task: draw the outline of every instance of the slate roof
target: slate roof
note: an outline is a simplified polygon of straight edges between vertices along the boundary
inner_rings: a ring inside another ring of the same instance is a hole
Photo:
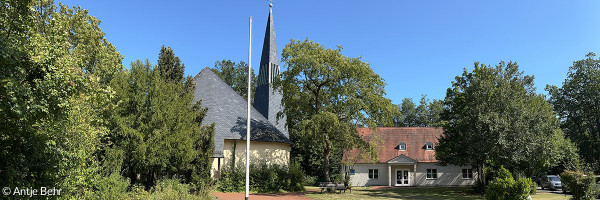
[[[380,127],[375,130],[368,128],[356,128],[360,136],[366,139],[375,138],[383,142],[379,147],[378,154],[378,163],[386,163],[401,155],[403,155],[418,162],[438,162],[435,158],[435,144],[437,144],[439,138],[443,133],[443,129],[434,127]],[[426,150],[425,143],[430,142],[434,144],[434,150]],[[358,158],[358,151],[352,150],[349,156],[351,158]],[[398,146],[402,142],[406,143],[406,151],[400,151]],[[366,163],[359,159],[357,163]]]
[[[194,93],[195,101],[202,100],[202,107],[208,108],[205,118],[203,120],[203,125],[209,125],[215,122],[215,134],[214,138],[215,144],[215,152],[213,157],[223,157],[223,147],[225,139],[239,139],[246,140],[247,101],[239,95],[228,85],[216,75],[213,71],[206,67],[194,77],[194,83],[197,85]],[[288,136],[283,133],[272,124],[255,109],[251,106],[251,141],[291,143]]]

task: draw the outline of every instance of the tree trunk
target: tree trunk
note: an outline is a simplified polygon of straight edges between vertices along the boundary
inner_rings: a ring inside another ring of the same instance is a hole
[[[479,181],[481,185],[485,186],[486,185],[485,178],[484,165],[485,164],[482,163],[478,164],[478,174],[479,178],[478,182]]]
[[[329,139],[326,136],[325,140],[325,144],[324,161],[324,172],[325,178],[327,182],[331,182],[329,171],[330,169],[329,163],[329,159],[330,151],[331,151]]]

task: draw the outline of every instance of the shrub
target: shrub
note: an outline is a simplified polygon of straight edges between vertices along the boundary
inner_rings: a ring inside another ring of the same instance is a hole
[[[244,191],[245,183],[245,172],[244,168],[231,166],[231,167],[224,168],[222,172],[221,171],[221,176],[217,183],[217,190],[221,191],[222,192],[239,192]]]
[[[312,176],[306,175],[304,179],[303,185],[308,186],[317,186],[318,181],[318,177],[316,176]]]
[[[586,174],[582,172],[570,171],[566,170],[560,175],[563,185],[567,190],[571,191],[573,195],[572,199],[579,200],[593,200],[596,193],[593,188],[595,184],[595,177],[591,174]]]
[[[253,166],[250,171],[250,184],[252,189],[259,192],[278,192],[282,189],[287,188],[288,182],[285,169],[284,169],[277,165],[270,166],[263,164],[259,167]]]
[[[521,178],[515,181],[509,171],[502,166],[498,172],[498,177],[491,181],[486,190],[485,194],[485,198],[489,200],[525,200],[529,195],[531,188],[531,181],[527,178]]]
[[[110,176],[101,178],[96,187],[96,195],[97,199],[107,200],[120,199],[125,199],[127,194],[127,188],[129,185],[129,181],[125,179],[117,173],[112,173]]]
[[[194,188],[190,185],[181,183],[181,181],[177,179],[162,179],[148,192],[144,190],[141,184],[133,185],[129,194],[128,199],[141,200],[151,199],[156,200],[163,200],[198,199],[212,199],[206,195],[195,195],[190,192]]]
[[[292,162],[289,167],[288,173],[290,182],[287,189],[289,191],[295,191],[293,192],[300,191],[304,191],[304,185],[305,179],[304,174],[298,162]]]
[[[532,179],[531,181],[530,194],[536,194],[537,192],[537,182],[536,184],[535,180]]]
[[[250,169],[250,189],[254,191],[267,193],[280,192],[283,190],[288,191],[304,191],[303,181],[304,183],[304,175],[299,165],[295,163],[291,163],[289,168],[283,167],[276,165],[270,165],[262,164],[258,166],[252,165]],[[217,190],[224,192],[241,192],[245,190],[245,175],[243,167],[232,167],[234,168],[225,169],[222,173],[221,177],[217,182]]]

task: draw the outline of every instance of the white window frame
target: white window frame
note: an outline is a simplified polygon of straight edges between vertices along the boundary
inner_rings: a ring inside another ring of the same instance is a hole
[[[369,170],[368,173],[368,178],[371,179],[378,179],[379,175],[378,177],[378,169],[367,169]]]
[[[472,169],[462,169],[462,179],[473,179],[473,174]],[[466,170],[466,174],[465,172]]]
[[[426,179],[429,180],[434,180],[438,179],[437,169],[426,169]]]
[[[406,143],[401,142],[399,145],[398,149],[400,150],[398,151],[406,151]]]
[[[426,148],[424,149],[429,150],[433,150],[433,143],[429,142],[428,142],[425,144]]]

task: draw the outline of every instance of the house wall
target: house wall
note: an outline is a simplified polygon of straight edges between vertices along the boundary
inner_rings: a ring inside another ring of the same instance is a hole
[[[350,176],[350,181],[353,186],[376,186],[374,185],[384,186],[388,186],[388,177],[391,177],[391,185],[394,186],[396,182],[396,169],[403,169],[411,171],[409,182],[409,186],[441,186],[474,185],[477,174],[476,170],[473,170],[473,179],[462,179],[462,168],[466,169],[471,167],[447,166],[439,166],[434,163],[418,163],[416,169],[416,173],[414,173],[414,165],[391,165],[391,176],[388,176],[388,166],[385,162],[384,164],[355,164],[347,169],[353,168],[355,170],[355,174]],[[379,169],[379,179],[368,179],[368,173],[369,169]],[[437,169],[437,179],[426,179],[427,169]]]
[[[384,185],[388,185],[388,169],[387,164],[356,164],[352,167],[355,171],[355,175],[350,175],[350,181],[353,186],[363,186]],[[369,169],[379,169],[379,179],[369,179],[368,176]]]
[[[290,145],[286,143],[270,142],[261,142],[251,141],[250,148],[250,156],[251,164],[261,164],[274,165],[287,166],[289,162],[290,152]],[[241,167],[245,166],[246,160],[246,140],[225,140],[224,143],[223,152],[224,158],[221,158],[221,162],[220,171],[225,167],[229,167],[233,157],[233,153],[235,152],[236,166],[237,165]],[[211,176],[214,176],[219,168],[218,163],[218,158],[213,158]],[[235,151],[234,150],[234,141],[235,143]]]
[[[463,167],[450,165],[446,166],[440,166],[435,163],[419,163],[417,166],[417,171],[416,175],[415,182],[417,186],[435,186],[442,185],[446,186],[451,185],[455,186],[462,185],[473,185],[477,176],[476,170],[473,170],[473,179],[462,179],[462,169],[468,169],[472,167]],[[427,169],[437,169],[437,179],[426,179],[427,175]]]

